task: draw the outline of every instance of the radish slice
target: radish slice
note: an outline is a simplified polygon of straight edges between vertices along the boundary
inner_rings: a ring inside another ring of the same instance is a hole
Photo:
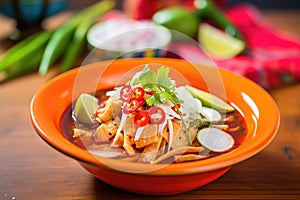
[[[208,121],[220,121],[221,119],[221,115],[217,110],[210,108],[206,107],[202,107],[201,113],[204,114]]]
[[[202,129],[198,132],[197,137],[198,141],[206,148],[216,152],[223,152],[232,148],[234,144],[234,140],[231,135],[219,129],[215,128],[206,128]]]

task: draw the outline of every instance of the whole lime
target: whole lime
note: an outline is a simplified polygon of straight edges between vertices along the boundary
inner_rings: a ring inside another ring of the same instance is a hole
[[[158,23],[156,24],[162,25],[172,30],[174,30],[182,33],[193,38],[197,37],[198,27],[200,22],[196,15],[191,11],[184,7],[176,6],[171,6],[173,7],[168,7],[160,10],[155,13],[152,18],[153,22]]]

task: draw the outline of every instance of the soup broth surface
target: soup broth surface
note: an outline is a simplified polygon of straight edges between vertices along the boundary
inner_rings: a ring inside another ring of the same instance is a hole
[[[114,160],[115,159],[127,160],[137,162],[145,162],[145,159],[141,159],[144,155],[145,148],[137,148],[133,146],[135,153],[134,155],[128,155],[123,147],[115,148],[111,147],[112,139],[105,142],[96,140],[94,134],[98,125],[93,126],[89,127],[84,127],[75,123],[72,114],[72,104],[66,110],[62,116],[60,124],[62,132],[65,138],[75,145],[79,146],[81,148],[89,151],[91,150],[94,152],[101,151],[100,155],[106,156],[111,154],[110,150],[119,156],[113,156]],[[197,148],[204,148],[198,153],[194,154],[182,153],[184,159],[187,157],[187,161],[193,160],[193,156],[196,155],[194,160],[207,159],[227,153],[239,147],[239,146],[244,140],[246,136],[247,130],[246,123],[244,119],[238,111],[234,109],[234,111],[227,113],[222,113],[223,120],[220,122],[214,123],[214,126],[226,126],[226,132],[231,135],[234,140],[234,144],[233,147],[226,151],[222,152],[216,152],[211,150],[204,147],[199,143],[195,137],[191,146]],[[100,105],[108,99],[106,95],[107,91],[103,90],[101,91],[97,91],[95,96],[97,97]],[[84,134],[79,137],[74,135],[74,129],[80,128],[88,132]],[[171,156],[167,158],[160,161],[161,163],[166,162],[175,162],[175,156]],[[170,149],[167,144],[164,148],[160,148],[160,155],[162,155]],[[191,157],[187,156],[187,155],[192,155]],[[183,159],[183,163],[185,160]]]

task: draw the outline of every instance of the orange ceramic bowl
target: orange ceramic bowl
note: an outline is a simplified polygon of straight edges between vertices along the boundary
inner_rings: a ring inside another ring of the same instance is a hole
[[[278,129],[280,118],[278,108],[269,94],[258,85],[243,77],[230,72],[212,67],[191,64],[183,60],[162,58],[140,58],[136,59],[124,59],[113,61],[100,62],[69,71],[52,79],[39,90],[32,99],[31,108],[31,120],[34,128],[41,138],[54,148],[74,159],[94,176],[111,185],[121,189],[137,193],[154,195],[177,194],[198,188],[215,180],[225,173],[234,165],[249,158],[264,149],[273,139]],[[247,136],[240,146],[231,152],[215,157],[203,160],[165,165],[127,162],[110,159],[97,159],[91,153],[78,147],[70,142],[63,136],[60,124],[63,113],[82,92],[87,92],[114,87],[122,78],[125,74],[136,66],[143,65],[149,63],[157,63],[173,67],[191,85],[218,95],[223,92],[223,98],[241,113],[247,123]]]

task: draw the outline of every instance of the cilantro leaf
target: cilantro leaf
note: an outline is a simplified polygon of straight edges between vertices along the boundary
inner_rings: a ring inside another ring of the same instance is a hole
[[[146,103],[150,106],[155,106],[153,105],[157,106],[163,104],[162,97],[161,99],[161,94],[158,92],[157,92],[150,97],[146,99]]]
[[[155,98],[153,94],[152,96],[146,99],[146,103],[150,106],[153,106],[155,101]]]
[[[176,86],[174,81],[171,80],[169,76],[169,70],[170,72],[169,68],[163,66],[161,67],[157,70],[156,82],[158,82],[156,83],[163,87],[168,91],[175,91]]]
[[[165,100],[169,99],[172,103],[176,104],[181,103],[183,102],[177,97],[175,81],[170,78],[169,75],[170,70],[168,67],[162,66],[161,67],[157,69],[157,73],[154,71],[150,69],[148,65],[145,65],[145,66],[140,75],[134,80],[134,84],[136,84],[140,85],[144,88],[146,89],[155,90],[156,93],[150,97],[146,99],[146,101],[150,106],[155,105],[159,105],[163,104]]]
[[[162,95],[165,99],[172,100],[172,95],[167,92],[162,92]]]
[[[147,64],[142,71],[141,75],[133,82],[136,84],[138,84],[145,88],[146,85],[152,84],[156,82],[156,73],[154,71],[150,70],[149,66]]]

